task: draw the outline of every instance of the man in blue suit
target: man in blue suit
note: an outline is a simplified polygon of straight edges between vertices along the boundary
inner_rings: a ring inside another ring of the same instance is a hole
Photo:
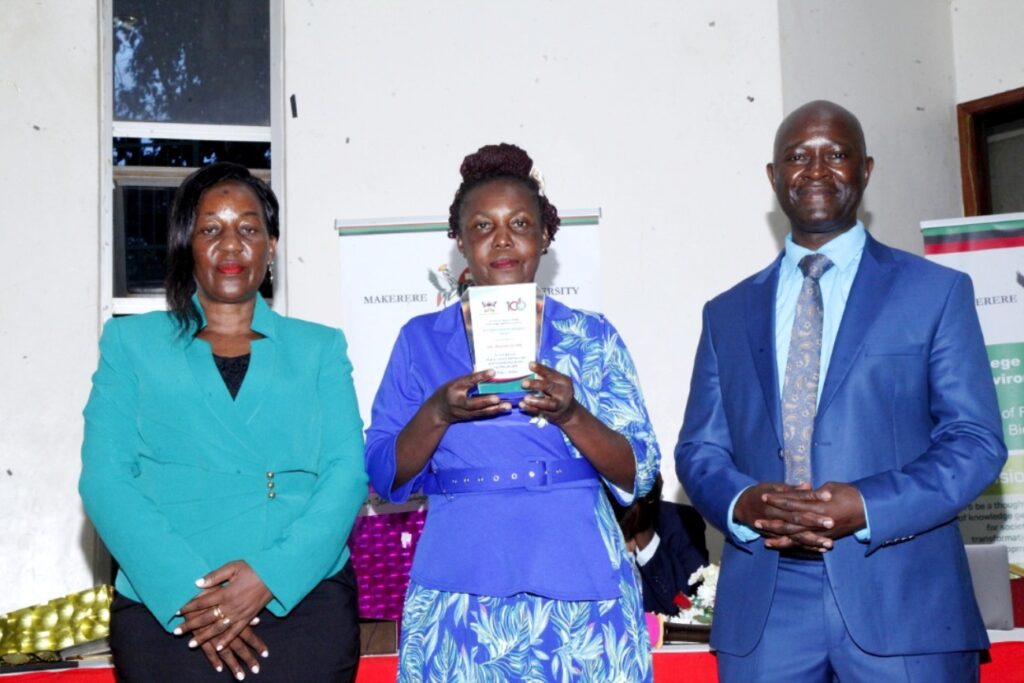
[[[1006,457],[993,384],[968,276],[874,241],[856,215],[874,165],[855,115],[832,102],[814,101],[788,115],[778,129],[768,176],[792,228],[783,252],[770,266],[707,303],[676,462],[679,477],[696,508],[726,535],[712,635],[722,681],[928,681],[976,681],[979,656],[989,644],[973,594],[956,515],[996,477]]]

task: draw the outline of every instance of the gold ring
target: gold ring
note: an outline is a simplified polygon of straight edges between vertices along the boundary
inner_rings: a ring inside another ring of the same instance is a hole
[[[215,605],[211,612],[219,619],[225,616],[222,611],[219,605]]]
[[[224,616],[222,620],[222,623],[226,626],[230,626],[232,620],[228,617]]]

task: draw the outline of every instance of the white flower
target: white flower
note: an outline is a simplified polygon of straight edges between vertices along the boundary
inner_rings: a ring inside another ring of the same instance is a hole
[[[548,423],[547,419],[542,416],[538,415],[530,419],[530,424],[535,424],[539,428],[545,427]]]
[[[719,565],[711,564],[700,567],[688,578],[688,585],[695,585],[703,581],[705,584],[709,584],[713,587],[717,585],[719,574]]]
[[[680,611],[679,615],[668,619],[674,623],[689,624],[710,624],[713,616],[719,570],[718,565],[712,564],[701,567],[688,578],[688,585],[697,587],[696,593],[691,599],[692,607]]]
[[[716,587],[705,583],[698,587],[696,595],[700,603],[713,605],[716,592]]]
[[[538,183],[538,192],[541,197],[546,196],[545,183],[542,174],[535,163],[532,167],[529,175]]]

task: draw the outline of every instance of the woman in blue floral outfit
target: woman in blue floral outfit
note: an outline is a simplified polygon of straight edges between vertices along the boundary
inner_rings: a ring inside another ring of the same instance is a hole
[[[614,327],[602,316],[572,309],[548,297],[544,302],[539,353],[523,398],[474,394],[472,387],[494,376],[491,371],[473,373],[460,304],[410,320],[401,331],[373,407],[372,423],[367,435],[367,470],[379,494],[398,503],[418,489],[429,494],[429,514],[416,552],[403,616],[399,681],[593,681],[597,683],[652,681],[650,649],[635,572],[601,483],[625,504],[650,490],[661,459],[630,356]],[[545,196],[528,154],[517,147],[504,144],[484,147],[462,162],[463,181],[451,206],[449,234],[466,257],[475,285],[532,283],[541,257],[559,226],[558,214]]]

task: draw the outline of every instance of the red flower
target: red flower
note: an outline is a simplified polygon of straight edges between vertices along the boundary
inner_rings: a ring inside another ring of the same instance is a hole
[[[683,592],[679,592],[673,599],[674,604],[683,610],[692,608],[692,603]]]

